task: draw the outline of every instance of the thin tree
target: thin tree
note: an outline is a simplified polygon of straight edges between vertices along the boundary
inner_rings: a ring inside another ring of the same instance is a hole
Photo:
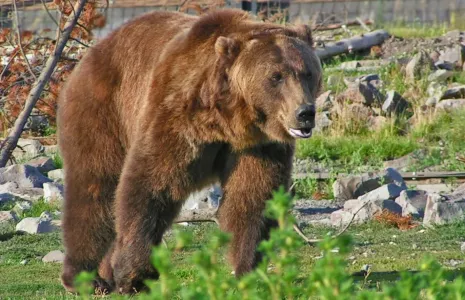
[[[35,82],[27,98],[23,109],[16,120],[13,128],[9,135],[3,142],[0,148],[0,167],[5,167],[13,151],[16,147],[19,139],[26,123],[34,107],[39,99],[44,88],[50,79],[65,47],[70,37],[72,31],[76,25],[87,0],[77,0],[74,6],[73,12],[65,24],[62,32],[59,26],[57,30],[62,33],[59,35],[59,40],[56,41],[56,46],[53,54],[48,57],[46,64],[40,75]]]

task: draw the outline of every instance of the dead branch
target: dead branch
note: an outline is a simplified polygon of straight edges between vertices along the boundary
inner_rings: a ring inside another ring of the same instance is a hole
[[[19,22],[19,18],[16,4],[16,0],[12,0],[13,5],[15,14],[16,26],[16,30],[18,41],[18,45],[22,55],[25,61],[29,71],[36,82],[37,78],[36,75],[34,73],[26,55],[23,48],[22,43],[20,28]]]
[[[218,224],[219,224],[217,217],[216,218],[217,210],[215,209],[197,209],[195,210],[187,210],[181,211],[181,212],[177,217],[174,222],[176,223],[191,222],[214,222]]]
[[[91,46],[86,44],[79,40],[75,38],[70,37],[69,40],[70,40],[74,41],[83,46],[87,48],[90,48]]]
[[[337,237],[343,234],[350,226],[354,220],[356,216],[361,210],[363,208],[370,202],[368,201],[367,201],[354,213],[353,213],[352,217],[348,224],[337,234],[333,237]]]
[[[321,239],[310,239],[307,237],[305,235],[302,231],[300,227],[296,224],[294,224],[293,227],[296,232],[310,245],[313,245],[317,243],[321,242]]]
[[[72,18],[68,19],[64,27],[63,33],[60,40],[58,41],[53,54],[48,58],[44,69],[36,80],[32,89],[28,97],[25,102],[25,105],[15,122],[13,129],[1,146],[0,155],[0,167],[5,167],[12,152],[16,148],[17,143],[27,121],[45,86],[48,82],[58,62],[63,50],[67,43],[71,33],[76,24],[87,0],[78,0],[76,3],[75,14]]]
[[[348,39],[344,39],[334,43],[330,43],[326,44],[324,48],[320,48],[316,49],[316,53],[320,59],[323,59],[345,53],[367,49],[369,49],[373,46],[379,45],[383,43],[390,36],[388,32],[384,30],[377,30],[366,34],[353,37]]]

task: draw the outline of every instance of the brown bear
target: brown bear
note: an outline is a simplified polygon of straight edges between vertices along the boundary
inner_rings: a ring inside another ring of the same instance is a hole
[[[66,256],[61,278],[64,286],[73,291],[73,278],[81,271],[99,270],[95,285],[128,293],[143,286],[143,279],[157,276],[149,260],[152,246],[159,244],[165,231],[172,224],[188,194],[216,182],[220,182],[224,193],[218,213],[221,228],[232,235],[230,256],[237,277],[255,268],[260,256],[256,248],[261,239],[266,239],[273,223],[264,217],[265,202],[279,186],[289,187],[295,138],[310,138],[315,119],[315,101],[322,79],[320,62],[313,49],[310,29],[306,26],[285,26],[254,21],[242,10],[222,9],[196,17],[174,12],[153,12],[133,19],[90,48],[67,81],[58,104],[58,125],[59,143],[65,170],[65,197],[63,223],[63,234]]]

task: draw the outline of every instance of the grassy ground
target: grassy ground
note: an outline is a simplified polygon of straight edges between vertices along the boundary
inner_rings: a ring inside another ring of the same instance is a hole
[[[355,246],[348,258],[347,270],[352,273],[359,283],[363,282],[368,287],[376,287],[378,282],[389,282],[397,279],[399,271],[408,270],[416,270],[422,257],[426,255],[431,255],[448,268],[452,262],[457,269],[453,272],[465,274],[464,254],[460,252],[460,245],[465,235],[465,224],[455,224],[437,227],[433,229],[425,229],[420,227],[406,231],[402,231],[379,223],[373,223],[351,228],[349,232],[355,237]],[[59,279],[61,264],[45,264],[41,262],[41,257],[51,250],[62,249],[61,239],[58,233],[51,234],[16,236],[0,243],[0,299],[55,299],[74,298],[72,295],[65,293],[60,284]],[[206,242],[215,225],[202,224],[189,227],[175,226],[183,230],[189,230],[194,231],[194,243],[186,249],[174,255],[173,261],[175,268],[171,271],[179,278],[187,281],[196,280],[197,275],[190,266],[190,260],[193,253],[201,248]],[[293,254],[299,256],[302,276],[310,272],[314,263],[318,258],[320,254],[315,247],[304,247],[302,251]],[[321,237],[332,229],[321,228],[307,228],[305,231],[308,236]],[[221,250],[221,269],[224,276],[231,276],[231,270],[225,259],[226,248]],[[365,263],[371,265],[372,274],[366,279],[356,274]],[[173,239],[168,236],[168,243],[173,243]],[[26,265],[20,263],[27,259]]]

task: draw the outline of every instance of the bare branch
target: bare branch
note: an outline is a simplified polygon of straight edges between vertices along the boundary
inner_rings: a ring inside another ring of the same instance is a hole
[[[313,245],[317,243],[321,242],[321,239],[310,239],[307,237],[305,235],[297,224],[294,224],[293,227],[296,232],[305,240],[308,244]]]
[[[58,41],[53,54],[49,56],[45,67],[36,81],[26,101],[23,109],[16,120],[13,129],[2,144],[0,154],[0,167],[4,167],[8,161],[11,154],[16,147],[19,138],[29,117],[45,86],[48,82],[59,60],[63,50],[78,19],[84,7],[86,0],[80,0],[76,2],[76,13],[73,18],[67,20],[60,40]]]
[[[79,40],[75,38],[70,37],[69,40],[70,40],[74,41],[87,48],[90,48],[91,46],[86,44]]]
[[[350,226],[354,220],[356,216],[361,210],[363,208],[370,202],[368,201],[367,201],[354,213],[353,213],[352,217],[349,223],[337,234],[333,237],[337,237],[343,234]]]
[[[181,212],[177,217],[174,222],[176,223],[191,222],[214,222],[218,224],[219,224],[218,220],[216,217],[217,210],[215,209],[201,209],[199,210],[187,210],[181,211]]]
[[[16,4],[16,0],[12,0],[13,5],[15,13],[16,25],[16,29],[18,41],[18,45],[20,49],[21,53],[24,58],[29,71],[34,79],[35,80],[37,80],[37,78],[33,71],[31,66],[25,53],[23,48],[22,43],[20,29],[19,21],[18,12]]]

